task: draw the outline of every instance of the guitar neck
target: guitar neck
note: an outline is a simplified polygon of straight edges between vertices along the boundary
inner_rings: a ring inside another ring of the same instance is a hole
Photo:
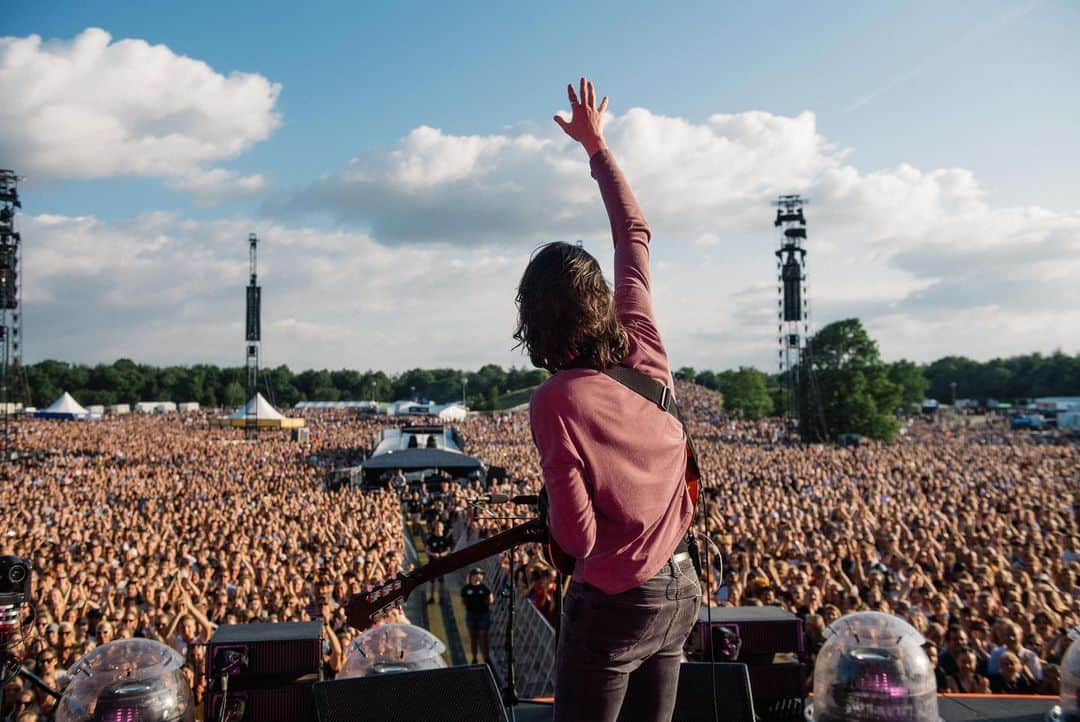
[[[365,629],[371,625],[377,616],[392,605],[405,600],[412,591],[424,583],[491,556],[522,543],[544,541],[547,535],[546,526],[542,520],[535,519],[440,558],[435,558],[429,563],[409,573],[401,575],[352,596],[347,606],[346,617],[349,624],[358,629]]]
[[[546,527],[541,520],[532,520],[525,523],[447,555],[433,559],[427,564],[414,571],[410,576],[419,584],[452,572],[523,543],[543,541],[546,537]]]

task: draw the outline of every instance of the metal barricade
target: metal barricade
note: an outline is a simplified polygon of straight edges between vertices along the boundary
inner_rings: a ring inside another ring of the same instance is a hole
[[[552,696],[554,688],[554,664],[556,645],[555,631],[550,623],[532,603],[514,590],[512,581],[501,567],[502,554],[496,554],[475,565],[485,569],[486,583],[495,595],[495,602],[491,609],[491,623],[489,638],[493,670],[501,685],[505,683],[506,661],[506,639],[510,601],[514,601],[514,650],[516,690],[519,697],[524,698]],[[454,524],[455,550],[468,546],[477,540],[467,539],[467,525],[460,519]],[[458,590],[467,583],[468,569],[461,569],[453,575]]]

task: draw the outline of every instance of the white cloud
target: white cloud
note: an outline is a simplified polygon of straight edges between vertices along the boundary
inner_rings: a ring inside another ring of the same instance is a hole
[[[287,363],[296,368],[323,367],[402,369],[417,365],[475,367],[487,362],[523,365],[528,360],[510,350],[514,318],[513,288],[528,258],[491,249],[462,250],[448,247],[386,248],[363,234],[290,226],[243,218],[208,221],[185,219],[166,213],[151,213],[115,223],[92,217],[45,215],[20,217],[25,246],[23,265],[26,355],[29,361],[45,358],[106,362],[122,356],[161,363],[215,362],[232,365],[242,362],[244,288],[248,280],[248,232],[259,234],[259,276],[263,289],[264,362],[274,365]]]
[[[389,149],[367,149],[334,174],[266,204],[266,210],[290,218],[199,221],[155,213],[113,223],[87,217],[38,216],[25,219],[27,357],[103,360],[124,356],[163,362],[238,362],[248,231],[261,234],[267,362],[293,365],[398,369],[419,365],[476,367],[483,363],[526,363],[511,347],[514,285],[538,241],[583,239],[605,268],[611,267],[608,225],[583,153],[557,130],[457,136],[421,125]],[[810,299],[815,327],[844,316],[861,316],[887,357],[927,360],[952,352],[979,357],[1050,349],[1080,350],[1080,313],[1067,305],[1080,270],[1080,215],[1035,208],[998,208],[989,203],[972,173],[962,168],[922,169],[907,165],[866,171],[855,168],[846,151],[820,133],[812,112],[786,117],[760,112],[714,115],[699,123],[637,108],[610,119],[606,134],[654,229],[654,302],[673,364],[715,369],[750,364],[773,369],[776,343],[775,239],[770,201],[782,192],[808,195]],[[265,181],[195,164],[172,174],[173,185],[204,194],[258,187]],[[293,225],[298,211],[314,209],[342,221],[340,231]]]
[[[273,205],[275,212],[320,211],[370,229],[378,241],[389,244],[446,240],[467,245],[494,242],[527,242],[574,233],[589,235],[607,227],[583,154],[556,128],[546,138],[533,135],[456,136],[422,125],[389,150],[362,152],[342,170]],[[640,197],[648,200],[646,210],[653,225],[669,234],[700,236],[709,232],[760,227],[761,215],[771,197],[794,188],[807,188],[816,175],[838,166],[844,155],[816,133],[814,114],[807,112],[791,118],[760,112],[713,116],[703,124],[655,114],[640,107],[609,120],[605,133]]]
[[[206,164],[235,156],[268,137],[281,120],[273,109],[281,87],[258,74],[239,72],[223,75],[201,61],[177,54],[164,45],[152,45],[140,39],[115,40],[101,28],[88,28],[71,40],[43,41],[39,35],[0,38],[0,156],[12,167],[37,180],[105,177],[123,175],[184,177]]]
[[[920,169],[908,164],[865,172],[851,164],[850,152],[820,134],[811,111],[788,117],[759,112],[713,115],[701,123],[635,108],[610,119],[604,132],[653,226],[657,303],[672,353],[711,367],[751,362],[772,365],[776,292],[760,290],[775,281],[770,201],[779,194],[796,192],[808,196],[811,308],[816,327],[844,316],[861,316],[869,327],[891,335],[912,329],[902,318],[929,328],[990,327],[982,315],[993,313],[993,335],[954,351],[975,355],[1080,346],[1077,317],[1034,335],[1025,330],[1032,313],[1068,296],[1067,284],[1080,273],[1080,215],[1035,208],[1000,208],[990,205],[972,172],[961,168]],[[583,154],[553,126],[548,133],[510,132],[489,136],[453,136],[423,125],[390,149],[363,152],[344,168],[277,204],[274,213],[313,209],[367,229],[376,241],[391,248],[423,243],[449,243],[468,248],[496,244],[522,251],[543,240],[583,238],[602,250],[608,226]],[[943,344],[904,336],[880,339],[889,352],[927,360]],[[975,330],[953,338],[979,338]]]
[[[262,191],[266,186],[266,181],[263,175],[257,174],[242,176],[231,171],[219,168],[214,168],[209,170],[195,169],[183,176],[173,180],[168,183],[171,188],[192,193],[197,196],[203,205],[214,205],[224,202],[254,195]]]

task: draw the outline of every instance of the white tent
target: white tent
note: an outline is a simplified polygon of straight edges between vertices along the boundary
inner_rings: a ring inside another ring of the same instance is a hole
[[[468,409],[459,402],[454,402],[446,405],[433,408],[431,412],[441,420],[446,421],[462,421],[468,418]]]
[[[149,402],[138,402],[135,406],[135,411],[139,413],[158,413],[173,412],[177,410],[175,402],[169,401],[153,401]]]
[[[305,422],[304,418],[289,418],[284,416],[273,407],[259,392],[243,406],[237,409],[230,417],[229,421],[232,426],[244,426],[255,423],[259,426],[268,426],[290,428],[304,426]]]
[[[45,418],[66,419],[84,419],[92,417],[89,411],[76,401],[69,393],[65,391],[48,407],[35,413],[37,417]]]
[[[284,418],[258,391],[255,396],[247,402],[244,406],[239,408],[232,414],[231,419],[243,419],[251,417],[256,417],[259,419],[276,420]]]

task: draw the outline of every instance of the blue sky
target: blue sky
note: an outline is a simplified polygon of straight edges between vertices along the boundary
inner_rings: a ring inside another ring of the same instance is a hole
[[[46,42],[31,62],[68,50],[88,27],[111,35],[101,66],[80,81],[42,82],[44,99],[0,120],[0,162],[31,177],[23,187],[26,244],[27,356],[96,361],[123,355],[157,361],[233,361],[241,343],[213,305],[178,300],[210,288],[203,269],[184,272],[163,249],[198,236],[213,263],[244,262],[242,238],[228,246],[232,227],[267,227],[266,312],[279,314],[273,360],[297,366],[403,367],[525,362],[504,344],[512,314],[512,281],[534,243],[560,234],[594,240],[603,256],[602,222],[583,210],[581,226],[544,226],[518,198],[470,193],[496,178],[549,201],[549,151],[507,150],[490,139],[533,137],[559,144],[550,116],[565,105],[564,84],[586,71],[612,100],[614,139],[625,144],[667,132],[658,146],[613,146],[645,182],[638,193],[657,235],[672,241],[654,252],[657,264],[668,264],[670,289],[701,288],[657,303],[674,362],[719,368],[746,363],[770,368],[771,234],[766,194],[790,188],[822,199],[811,226],[811,261],[824,260],[813,280],[816,323],[851,314],[863,316],[888,357],[934,358],[953,351],[978,357],[1080,346],[1080,333],[1059,328],[1050,309],[1030,307],[1024,288],[1056,289],[1065,280],[1046,254],[1077,249],[1076,148],[1079,5],[1051,2],[680,4],[662,9],[654,3],[549,3],[543,5],[232,2],[9,2],[0,34],[18,41],[36,33]],[[31,137],[43,106],[80,127],[82,108],[136,141],[140,133],[160,139],[176,125],[191,143],[148,160],[124,144],[111,164],[45,162],[51,140]],[[166,93],[174,114],[127,113],[145,87],[174,84],[183,56],[205,63],[215,78],[249,72],[262,80],[221,99],[250,97],[257,127],[238,127],[243,103],[215,117],[213,93]],[[459,303],[464,317],[488,321],[466,352],[449,330],[403,321],[385,301],[419,286],[440,309]],[[402,277],[400,289],[384,278],[380,299],[356,300],[355,282],[319,283],[317,267],[335,268],[369,242],[369,253],[388,253],[382,273]],[[730,162],[717,138],[736,143],[751,169],[698,191],[711,194],[682,209],[670,178],[701,177],[693,162]],[[193,187],[195,176],[212,170],[251,180],[249,190],[213,204]],[[277,309],[272,281],[299,262],[283,253],[274,262],[274,235],[300,238],[311,280],[280,279]],[[451,163],[450,176],[423,179],[372,200],[398,173],[405,155],[430,173]],[[106,266],[83,243],[92,236],[140,258],[105,281]],[[475,231],[440,237],[438,229],[461,221],[445,215],[449,197],[462,207],[485,200]],[[812,113],[811,150],[795,124],[712,123],[716,114],[746,119],[755,110],[775,121]],[[1029,265],[990,265],[969,284],[933,260],[968,266],[1016,254]],[[84,258],[70,268],[42,267],[41,292],[34,292],[34,240],[49,248],[37,260]],[[161,64],[115,49],[126,38],[168,48]],[[500,172],[452,165],[474,150]],[[108,102],[81,96],[96,82],[130,85],[100,93]],[[19,92],[35,75],[8,75],[0,89]],[[498,268],[490,298],[471,289],[493,283],[476,268]],[[61,307],[68,300],[88,309],[78,324]],[[422,125],[442,132],[433,142],[409,136]],[[369,174],[382,169],[370,186],[356,185],[354,171]],[[399,336],[433,339],[423,353]],[[487,318],[477,310],[499,301],[508,308]],[[408,238],[392,235],[405,224],[424,228]],[[434,279],[448,268],[462,268],[455,282]],[[664,119],[678,119],[686,133],[672,135]],[[156,288],[172,302],[143,303]],[[985,288],[979,280],[996,273],[1010,276]],[[742,193],[739,184],[761,189],[760,201]],[[559,157],[581,160],[565,143]],[[350,303],[365,323],[339,310]],[[400,271],[406,258],[420,279]],[[794,176],[783,165],[804,163]]]

